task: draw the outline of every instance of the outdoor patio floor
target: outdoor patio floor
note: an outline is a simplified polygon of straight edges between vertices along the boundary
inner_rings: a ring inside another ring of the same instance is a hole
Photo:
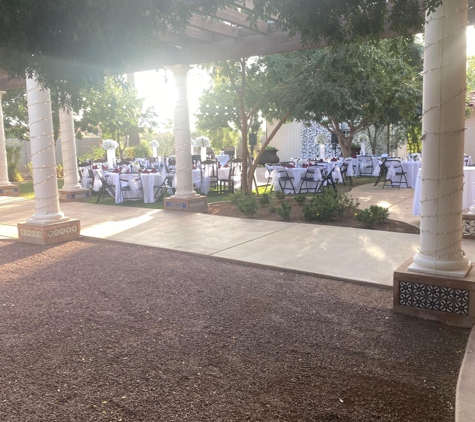
[[[400,265],[415,254],[419,245],[419,235],[339,227],[267,221],[242,218],[234,218],[203,214],[79,203],[62,203],[61,208],[67,216],[80,219],[82,228],[81,233],[85,236],[193,253],[242,262],[278,268],[360,283],[369,283],[391,289],[393,273]],[[390,210],[390,217],[414,224],[419,220],[411,214],[413,189],[383,189],[369,185],[354,188],[352,195],[360,199],[362,209],[373,204],[388,206]],[[0,236],[4,238],[15,238],[17,234],[16,224],[25,220],[34,213],[34,200],[13,201],[0,201]],[[464,240],[463,247],[469,259],[475,260],[475,240]]]

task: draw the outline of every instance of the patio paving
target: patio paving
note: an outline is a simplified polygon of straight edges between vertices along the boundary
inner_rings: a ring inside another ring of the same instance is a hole
[[[241,262],[295,271],[359,283],[367,283],[391,289],[394,270],[416,253],[419,243],[419,235],[336,227],[267,221],[202,214],[78,203],[62,203],[61,208],[66,215],[81,220],[82,234],[90,237],[180,251]],[[362,208],[374,204],[390,206],[390,217],[417,224],[417,219],[409,212],[413,189],[385,189],[367,185],[354,188],[352,195],[359,198]],[[31,216],[34,211],[34,200],[23,200],[0,204],[0,238],[16,238],[16,224]],[[466,239],[463,246],[468,258],[475,259],[475,241]]]

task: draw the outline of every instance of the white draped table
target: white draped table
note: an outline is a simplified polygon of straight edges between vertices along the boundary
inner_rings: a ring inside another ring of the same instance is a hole
[[[464,210],[468,209],[474,204],[475,196],[475,167],[463,167],[464,179],[462,208]],[[420,210],[421,180],[420,176],[421,170],[419,169],[416,182],[415,187],[413,202],[413,216],[419,216]]]
[[[278,179],[278,172],[284,170],[285,170],[290,177],[293,177],[292,184],[294,185],[295,191],[297,194],[299,191],[302,183],[302,179],[305,175],[307,171],[307,168],[288,168],[280,166],[269,166],[269,171],[272,167],[273,171],[271,174],[273,187],[275,191],[280,191],[281,189]],[[317,166],[312,166],[312,169],[316,169],[313,178],[316,183],[322,180],[321,169]],[[338,183],[342,183],[342,178],[340,169],[337,165],[333,173],[334,180]],[[319,166],[323,166],[327,168],[327,171],[330,171],[333,167],[333,165],[338,163],[333,162],[329,163],[319,163]],[[294,193],[289,189],[285,189],[285,193]]]

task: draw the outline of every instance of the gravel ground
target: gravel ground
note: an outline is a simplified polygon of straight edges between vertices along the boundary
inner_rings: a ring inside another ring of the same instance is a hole
[[[171,251],[83,238],[77,241],[46,247],[23,244],[7,240],[0,242],[0,422],[59,421],[301,421],[344,422],[399,421],[441,422],[454,420],[454,400],[456,381],[469,331],[392,313],[391,291],[233,263]]]

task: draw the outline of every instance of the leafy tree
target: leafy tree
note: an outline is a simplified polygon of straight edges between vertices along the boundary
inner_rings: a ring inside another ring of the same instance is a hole
[[[467,58],[467,92],[471,93],[469,92],[475,91],[475,56],[472,56]]]
[[[106,79],[103,87],[99,89],[92,89],[83,92],[82,103],[82,119],[77,123],[78,131],[89,132],[96,134],[101,134],[103,139],[109,138],[116,140],[119,144],[119,154],[123,159],[123,152],[127,145],[128,138],[131,130],[138,130],[141,132],[151,132],[156,126],[156,114],[152,106],[143,112],[143,100],[137,98],[137,91],[120,77],[112,77]]]
[[[99,1],[69,0],[17,0],[0,2],[0,68],[6,70],[11,77],[23,77],[26,69],[29,75],[35,73],[40,82],[49,87],[58,87],[60,93],[67,91],[75,98],[80,89],[102,82],[105,74],[125,74],[131,67],[145,63],[151,58],[166,58],[171,51],[160,39],[160,34],[170,28],[183,32],[193,12],[214,13],[219,7],[240,5],[246,0],[201,0],[197,1],[155,0],[103,0]],[[385,29],[386,19],[391,23],[391,29],[402,34],[415,28],[422,28],[423,18],[421,7],[431,11],[443,0],[425,0],[420,7],[419,0],[393,0],[389,9],[387,0],[306,0],[254,0],[255,8],[248,19],[252,20],[279,15],[278,24],[292,33],[300,31],[305,42],[324,39],[333,42],[378,37]]]
[[[26,94],[26,89],[10,89],[2,97],[2,101],[5,131],[6,137],[16,138],[20,140],[29,141],[29,127],[28,108]],[[51,97],[52,114],[54,138],[56,141],[60,135],[59,118],[58,112],[59,106],[57,91],[53,90]]]
[[[418,0],[390,0],[391,5],[388,9],[388,0],[313,0],[309,1],[293,0],[254,0],[254,9],[251,15],[251,19],[263,18],[268,19],[277,16],[279,26],[293,34],[300,32],[304,42],[316,42],[325,40],[332,44],[365,39],[377,39],[386,28],[388,20],[390,24],[389,28],[402,35],[408,35],[408,31],[416,29],[422,29],[424,22],[424,11],[433,11],[441,4],[443,0],[426,0],[422,3]]]
[[[307,79],[308,64],[306,56],[301,53],[291,53],[283,55],[276,55],[216,63],[209,67],[214,83],[203,95],[200,100],[200,110],[198,116],[198,127],[210,130],[224,128],[241,131],[241,154],[243,161],[243,174],[248,175],[242,179],[242,192],[250,192],[255,169],[259,160],[265,149],[280,128],[292,116],[292,112],[298,106],[304,93],[305,86],[302,82]],[[255,161],[250,160],[248,133],[257,133],[263,117],[279,121],[276,127],[263,144],[257,156]]]
[[[313,120],[318,122],[329,131],[337,135],[342,152],[345,157],[351,156],[351,144],[355,135],[359,132],[373,125],[382,126],[400,122],[406,119],[413,120],[422,99],[422,81],[409,59],[400,54],[396,55],[390,50],[395,47],[387,41],[382,41],[377,44],[368,43],[344,45],[335,49],[328,48],[316,50],[309,54],[309,60],[313,65],[313,75],[306,84],[306,95],[301,107],[292,114],[301,121]],[[347,123],[349,130],[342,130],[342,123]]]

